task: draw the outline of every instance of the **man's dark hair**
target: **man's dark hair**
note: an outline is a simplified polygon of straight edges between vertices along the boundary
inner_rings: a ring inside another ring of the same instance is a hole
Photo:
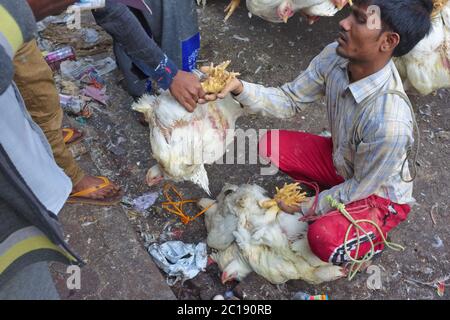
[[[400,41],[393,52],[393,56],[398,57],[406,54],[415,47],[415,45],[423,39],[429,32],[431,28],[431,15],[433,8],[433,4],[432,0],[355,0],[354,3],[356,6],[365,5],[375,5],[380,8],[382,25],[382,31],[391,31],[400,34]]]

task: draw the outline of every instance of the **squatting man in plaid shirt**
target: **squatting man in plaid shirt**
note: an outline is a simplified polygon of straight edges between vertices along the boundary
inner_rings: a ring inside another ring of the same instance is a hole
[[[302,132],[282,130],[271,130],[259,141],[259,153],[294,179],[317,183],[320,191],[315,202],[313,197],[298,207],[288,207],[280,202],[280,207],[291,213],[301,211],[304,215],[302,220],[311,222],[308,232],[308,241],[313,252],[322,260],[337,264],[349,261],[344,249],[344,238],[350,223],[344,216],[330,206],[325,197],[329,195],[334,199],[344,204],[354,219],[369,219],[377,223],[384,235],[406,218],[413,202],[411,177],[407,161],[408,150],[413,144],[414,119],[410,102],[404,91],[401,78],[391,58],[407,54],[431,29],[430,17],[433,7],[432,0],[354,0],[350,15],[340,22],[340,32],[337,41],[327,46],[294,81],[275,88],[269,88],[235,79],[218,95],[206,95],[205,100],[216,100],[231,92],[242,105],[252,111],[284,118],[293,117],[304,105],[325,97],[331,138],[323,137]],[[361,258],[372,249],[367,237],[360,239],[361,246],[356,257],[357,236],[354,228],[346,242],[347,248],[353,258]],[[382,240],[379,230],[368,224],[361,224],[375,244]],[[370,20],[378,17],[380,27],[374,29]],[[375,253],[381,252],[384,244],[375,245]]]

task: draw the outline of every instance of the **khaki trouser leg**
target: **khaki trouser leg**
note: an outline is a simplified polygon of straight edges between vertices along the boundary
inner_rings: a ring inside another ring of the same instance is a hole
[[[34,39],[22,46],[16,54],[14,59],[15,75],[14,79],[20,91],[25,103],[27,109],[34,121],[40,126],[47,138],[51,146],[56,163],[60,166],[71,179],[74,186],[84,177],[84,173],[78,165],[69,149],[65,146],[61,129],[62,125],[63,112],[60,106],[59,97],[55,85],[51,70],[45,61]]]

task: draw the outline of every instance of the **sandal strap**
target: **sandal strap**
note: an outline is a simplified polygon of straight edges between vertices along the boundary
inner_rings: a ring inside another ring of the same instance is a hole
[[[111,183],[111,182],[108,178],[100,176],[98,176],[96,177],[104,181],[100,184],[86,189],[70,195],[72,197],[82,197],[91,194],[91,193],[102,189],[110,185]]]
[[[70,141],[70,139],[74,136],[75,132],[75,130],[70,128],[63,128],[62,130],[63,132],[67,132],[66,136],[63,139],[63,140],[65,143],[69,141]]]

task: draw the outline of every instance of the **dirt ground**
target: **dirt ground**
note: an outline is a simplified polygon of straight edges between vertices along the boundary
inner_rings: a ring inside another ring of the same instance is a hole
[[[414,196],[417,202],[406,221],[390,233],[391,241],[404,245],[406,251],[398,252],[387,249],[374,263],[381,268],[382,286],[380,290],[370,290],[367,286],[368,274],[358,274],[352,282],[345,279],[312,287],[303,281],[290,281],[283,285],[275,286],[253,274],[240,283],[237,291],[244,292],[246,299],[291,299],[294,293],[302,291],[312,294],[328,294],[331,299],[450,299],[449,289],[440,298],[433,286],[411,283],[411,279],[434,284],[439,278],[450,275],[449,195],[450,185],[449,161],[450,151],[450,123],[444,119],[450,119],[449,90],[441,90],[435,94],[424,97],[411,96],[421,133],[421,149],[418,162],[420,171],[414,185]],[[198,9],[202,38],[200,64],[218,63],[228,59],[232,61],[231,69],[240,72],[243,80],[274,86],[294,79],[323,48],[335,39],[338,31],[338,21],[347,13],[341,12],[337,17],[321,19],[311,27],[297,15],[286,24],[272,24],[255,17],[250,18],[243,4],[227,23],[223,22],[223,9],[226,5],[226,0],[210,0],[206,7]],[[150,191],[159,193],[158,200],[147,215],[137,214],[124,205],[129,221],[144,246],[145,238],[168,239],[160,237],[166,223],[172,223],[171,228],[181,230],[181,236],[170,237],[190,243],[205,241],[206,232],[202,217],[185,226],[177,223],[175,216],[162,210],[161,203],[165,200],[162,191],[162,186],[147,187],[144,182],[146,170],[156,162],[151,156],[148,129],[137,122],[137,117],[130,109],[132,100],[119,85],[120,74],[117,70],[106,77],[110,101],[107,107],[95,109],[92,117],[83,125],[69,117],[66,123],[86,131],[85,145],[89,151],[89,158],[79,158],[82,163],[92,161],[92,165],[100,172],[121,184],[127,197],[134,198]],[[213,197],[218,194],[225,183],[241,184],[255,182],[271,192],[289,179],[282,173],[272,176],[260,176],[259,165],[216,165],[207,166]],[[244,129],[252,128],[257,129],[272,128],[301,130],[317,134],[327,129],[325,106],[321,104],[313,104],[303,112],[288,121],[253,116],[239,119],[236,127]],[[171,287],[177,299],[209,299],[235,287],[237,283],[221,285],[219,270],[214,264],[195,278]],[[207,196],[200,189],[189,183],[176,183],[177,188],[188,198],[198,198]],[[109,46],[102,56],[113,56]]]

